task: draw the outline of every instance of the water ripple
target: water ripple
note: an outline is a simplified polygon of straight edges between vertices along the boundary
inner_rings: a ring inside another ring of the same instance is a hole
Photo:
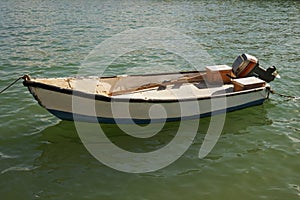
[[[1,174],[4,174],[9,172],[12,173],[21,171],[28,172],[26,171],[31,171],[38,168],[37,166],[26,166],[18,165],[20,166],[16,166],[10,167],[6,169],[1,171]]]

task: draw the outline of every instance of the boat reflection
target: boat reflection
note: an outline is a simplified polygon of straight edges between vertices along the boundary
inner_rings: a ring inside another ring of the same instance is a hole
[[[220,159],[225,156],[226,152],[221,149],[225,142],[232,143],[239,138],[243,137],[242,134],[248,134],[251,138],[251,128],[260,127],[273,123],[267,116],[267,112],[264,106],[256,106],[254,107],[226,114],[226,118],[220,139],[222,144],[215,146],[212,152],[199,163],[198,153],[200,149],[211,121],[210,117],[195,120],[183,121],[188,125],[197,123],[199,124],[197,135],[188,150],[176,163],[182,166],[178,168],[173,165],[169,166],[168,170],[173,169],[173,173],[180,174],[185,172],[186,168],[193,169],[192,171],[196,171],[205,164],[209,164],[211,160],[215,161]],[[53,170],[60,165],[75,164],[82,167],[89,166],[99,167],[99,163],[87,150],[82,143],[81,139],[78,135],[74,122],[62,121],[55,125],[42,130],[40,139],[42,143],[39,148],[43,152],[36,160],[37,164],[48,167],[52,165],[49,170]],[[139,153],[145,153],[158,150],[169,144],[175,136],[181,123],[179,122],[171,122],[165,124],[159,133],[148,138],[140,138],[134,137],[123,132],[117,125],[101,124],[101,127],[110,141],[115,145],[127,151]],[[163,173],[172,174],[163,169],[152,175],[159,176]],[[233,152],[236,151],[237,146],[231,146]],[[246,144],[245,151],[246,153],[249,149]],[[146,130],[143,134],[150,134]],[[228,153],[228,144],[225,149]],[[109,169],[101,164],[102,168]],[[237,152],[234,156],[238,156]],[[182,139],[185,140],[184,136]]]

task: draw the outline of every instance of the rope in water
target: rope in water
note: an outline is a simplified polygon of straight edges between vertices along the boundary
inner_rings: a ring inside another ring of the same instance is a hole
[[[277,95],[278,95],[285,98],[293,99],[297,100],[300,99],[300,97],[299,97],[288,95],[278,93],[273,90],[270,90],[271,93]]]
[[[24,75],[24,76],[19,77],[14,81],[2,90],[0,91],[0,95],[2,93],[11,87],[15,84],[20,80],[23,79],[27,79],[28,75]]]

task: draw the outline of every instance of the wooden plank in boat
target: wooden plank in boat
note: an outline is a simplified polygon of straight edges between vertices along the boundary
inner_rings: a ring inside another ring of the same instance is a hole
[[[132,92],[135,92],[148,89],[154,88],[158,87],[159,89],[164,88],[166,88],[167,85],[172,85],[182,83],[190,83],[203,81],[203,73],[196,73],[196,75],[190,76],[184,76],[176,80],[168,81],[160,83],[149,83],[138,87],[132,88],[125,90],[115,91],[111,92],[107,95],[112,96],[120,95]]]
[[[252,89],[265,86],[266,82],[258,78],[254,77],[245,77],[247,78],[242,78],[234,79],[232,82],[234,86],[234,91],[240,91],[250,89]]]

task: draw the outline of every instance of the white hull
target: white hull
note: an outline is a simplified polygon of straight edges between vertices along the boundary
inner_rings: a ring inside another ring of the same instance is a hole
[[[173,85],[169,86],[162,90],[156,88],[148,90],[144,90],[132,93],[130,92],[114,96],[110,96],[97,92],[91,92],[95,87],[84,89],[84,87],[80,87],[80,81],[77,88],[68,81],[68,86],[60,86],[48,84],[47,81],[41,81],[37,79],[35,80],[25,80],[23,85],[27,86],[40,105],[59,118],[66,120],[70,120],[107,123],[149,123],[152,119],[152,122],[175,121],[186,119],[194,119],[209,116],[214,114],[232,111],[255,105],[262,104],[269,94],[269,85],[253,89],[234,92],[232,83],[216,87],[208,88],[198,88],[192,83],[186,83],[177,88]],[[87,80],[80,79],[82,83]]]

